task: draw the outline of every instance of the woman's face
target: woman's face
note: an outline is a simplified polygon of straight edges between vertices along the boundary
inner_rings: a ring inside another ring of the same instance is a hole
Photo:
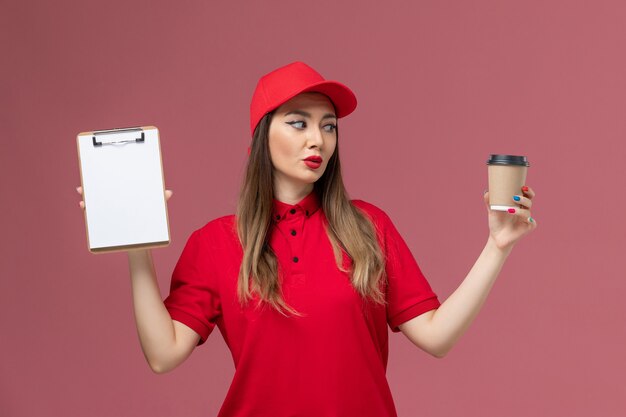
[[[275,189],[298,193],[301,188],[306,192],[311,192],[314,183],[323,175],[328,162],[336,147],[337,137],[336,129],[337,119],[333,105],[328,97],[319,93],[302,93],[277,108],[271,120],[269,130],[269,148],[271,160],[274,168]],[[321,163],[306,163],[305,159],[312,156],[321,157]]]

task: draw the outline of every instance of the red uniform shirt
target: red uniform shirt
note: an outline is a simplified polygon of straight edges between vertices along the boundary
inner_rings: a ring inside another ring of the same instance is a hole
[[[336,267],[331,244],[323,227],[325,218],[317,195],[315,190],[297,204],[291,206],[274,199],[273,221],[269,231],[269,242],[277,257],[283,275],[279,275],[285,301],[305,316],[286,317],[269,307],[255,308],[257,297],[244,309],[237,300],[237,278],[243,254],[236,232],[234,215],[225,216],[211,221],[191,234],[173,272],[170,293],[164,303],[172,318],[188,326],[200,335],[202,345],[217,324],[232,355],[236,371],[218,417],[335,417],[339,416],[380,417],[397,416],[386,376],[388,349],[388,325],[393,332],[399,332],[398,325],[425,312],[439,307],[440,303],[419,268],[409,249],[385,212],[371,204],[360,200],[353,200],[352,204],[363,211],[374,221],[381,247],[385,255],[388,283],[385,289],[387,306],[364,301],[350,284],[348,275]],[[344,254],[344,266],[350,265],[350,259]]]

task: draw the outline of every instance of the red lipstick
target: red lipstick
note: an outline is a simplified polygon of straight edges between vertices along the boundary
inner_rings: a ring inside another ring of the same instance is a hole
[[[311,156],[304,159],[304,162],[309,168],[316,169],[320,167],[323,160],[320,156]]]

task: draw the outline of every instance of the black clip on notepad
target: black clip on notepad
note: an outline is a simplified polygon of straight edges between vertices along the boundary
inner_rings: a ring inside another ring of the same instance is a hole
[[[120,144],[136,142],[145,142],[145,134],[142,128],[138,127],[136,128],[119,128],[108,130],[98,131],[94,132],[93,138],[93,146],[113,145]],[[97,141],[95,136],[99,136],[111,134],[119,134],[121,133],[134,132],[132,131],[141,132],[141,136],[139,138],[126,140],[107,142]]]

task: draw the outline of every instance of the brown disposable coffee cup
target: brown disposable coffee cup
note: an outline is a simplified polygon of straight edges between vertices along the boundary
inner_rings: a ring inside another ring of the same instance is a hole
[[[513,199],[513,195],[521,195],[522,192],[521,187],[525,184],[526,180],[527,171],[529,164],[525,156],[508,155],[492,154],[487,161],[488,169],[489,197],[489,203],[491,210],[500,211],[507,211],[511,208],[519,208],[520,206]]]

